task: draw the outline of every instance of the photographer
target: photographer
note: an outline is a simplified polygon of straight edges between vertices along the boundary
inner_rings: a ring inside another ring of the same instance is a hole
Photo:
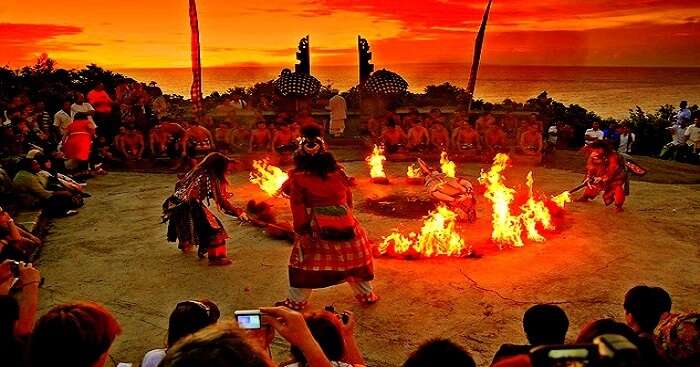
[[[585,325],[581,330],[576,340],[576,343],[592,343],[596,337],[607,334],[620,335],[636,346],[639,351],[641,363],[640,366],[656,367],[665,366],[665,365],[659,356],[652,341],[645,338],[639,338],[633,329],[623,323],[608,318],[592,321]]]
[[[40,272],[29,264],[19,263],[12,261],[5,261],[0,266],[0,356],[2,356],[2,365],[7,367],[26,366],[25,354],[37,309],[38,299],[38,289],[41,279]],[[19,301],[9,295],[13,285],[20,288]]]
[[[35,249],[41,246],[42,242],[39,238],[35,236],[15,223],[14,219],[0,206],[0,261],[8,259],[20,261],[28,261]]]

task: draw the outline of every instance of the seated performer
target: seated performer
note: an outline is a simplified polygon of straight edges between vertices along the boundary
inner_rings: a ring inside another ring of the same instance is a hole
[[[535,123],[530,123],[526,131],[524,131],[520,137],[519,141],[518,152],[524,155],[531,156],[541,156],[543,145],[542,137],[541,133],[538,129],[538,125]]]
[[[371,139],[375,140],[379,140],[386,127],[384,115],[380,113],[376,113],[371,117],[367,121],[366,133]]]
[[[508,151],[507,144],[507,137],[504,131],[497,124],[493,124],[485,131],[484,136],[485,149],[489,157],[494,156],[495,154]]]
[[[175,191],[163,204],[163,223],[168,222],[167,237],[169,242],[178,241],[178,248],[184,253],[190,251],[194,246],[198,246],[198,255],[200,259],[208,256],[209,265],[229,265],[232,261],[227,257],[226,242],[228,236],[221,221],[216,217],[208,207],[211,199],[222,212],[236,217],[241,220],[247,220],[247,216],[243,210],[232,205],[229,200],[232,196],[228,190],[229,184],[226,177],[233,169],[234,161],[220,153],[215,152],[209,154],[180,180],[175,184]]]
[[[179,157],[181,140],[185,134],[184,128],[179,124],[167,118],[160,122],[150,131],[149,138],[149,142],[151,153],[154,157],[163,156],[167,155],[171,158]]]
[[[480,137],[477,131],[466,121],[462,121],[460,125],[455,129],[452,135],[452,146],[462,157],[477,157],[481,150]]]
[[[230,151],[229,137],[232,130],[231,123],[227,121],[222,121],[214,130],[214,140],[217,150],[222,151]]]
[[[587,202],[595,198],[599,193],[603,192],[603,199],[606,206],[615,203],[615,211],[619,212],[623,211],[623,205],[626,197],[629,193],[629,186],[628,173],[622,156],[613,149],[609,142],[605,141],[592,142],[588,147],[590,152],[588,156],[586,167],[587,173],[584,182],[587,182],[587,186],[582,196],[575,201],[580,202]]]
[[[138,160],[142,159],[145,146],[143,134],[135,128],[127,129],[123,126],[119,128],[119,133],[115,138],[115,145],[117,150],[125,160]]]
[[[496,124],[495,118],[493,116],[490,112],[488,112],[478,118],[476,122],[476,130],[481,134],[485,134],[488,129],[492,126]]]
[[[385,151],[390,154],[397,153],[403,146],[406,140],[406,136],[400,127],[396,126],[396,124],[394,120],[387,121],[386,130],[382,133],[381,138],[381,142],[384,146]]]
[[[378,301],[370,282],[374,277],[372,255],[370,244],[364,231],[352,213],[353,203],[349,179],[335,160],[332,154],[326,150],[319,126],[303,126],[300,146],[294,156],[295,168],[289,172],[289,179],[285,185],[288,191],[296,238],[289,262],[289,297],[276,305],[298,310],[306,308],[313,289],[327,287],[346,282],[350,285],[358,301],[364,304],[372,304]]]
[[[410,120],[411,127],[408,131],[407,140],[407,148],[411,151],[420,151],[425,150],[428,146],[430,142],[430,138],[428,130],[423,126],[419,118],[413,119],[412,117]]]
[[[430,143],[433,148],[439,151],[446,151],[449,149],[450,137],[449,131],[446,128],[442,123],[435,120],[433,120],[433,123],[430,129]]]
[[[268,151],[272,140],[271,134],[264,120],[257,120],[256,123],[256,127],[252,130],[250,138],[249,148],[249,152],[260,151]]]
[[[292,133],[288,124],[283,124],[274,134],[272,138],[271,148],[276,152],[281,154],[286,153],[290,153],[296,150],[297,146],[296,142],[293,137]]]

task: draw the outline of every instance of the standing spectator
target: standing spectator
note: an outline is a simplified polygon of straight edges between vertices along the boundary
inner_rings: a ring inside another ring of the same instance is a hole
[[[220,312],[218,306],[210,300],[190,300],[178,303],[172,313],[170,314],[166,347],[152,350],[146,353],[140,367],[157,367],[166,354],[168,348],[173,346],[181,339],[217,322],[220,316]]]
[[[70,100],[64,100],[62,106],[60,110],[54,114],[54,120],[53,125],[57,131],[59,136],[63,136],[67,127],[73,120],[71,113],[71,106],[72,104]]]
[[[686,101],[681,101],[680,104],[678,113],[676,115],[676,124],[680,125],[685,126],[691,121],[692,114],[691,112],[687,107],[688,102]]]
[[[41,240],[15,223],[14,219],[0,206],[0,262],[9,259],[20,261],[28,261],[32,253],[42,244]]]
[[[328,104],[328,108],[330,111],[330,115],[329,132],[331,136],[337,137],[342,136],[345,129],[345,121],[347,118],[347,106],[345,100],[340,94],[336,93],[333,97],[330,98]]]
[[[433,339],[422,344],[417,350],[412,353],[404,363],[402,367],[431,367],[435,366],[446,367],[476,367],[474,360],[466,350],[450,341],[445,339]]]
[[[588,146],[593,143],[604,139],[604,132],[600,128],[600,124],[597,122],[593,122],[591,128],[585,131],[584,138],[585,146]]]
[[[121,332],[119,323],[106,308],[98,304],[90,302],[78,302],[55,306],[38,320],[32,334],[30,346],[30,358],[32,367],[51,367],[55,366],[86,367],[104,366],[108,358],[108,352],[115,339]]]
[[[567,315],[561,308],[555,305],[542,304],[533,306],[526,311],[523,317],[523,328],[528,340],[529,344],[524,345],[506,344],[502,345],[496,353],[491,364],[494,364],[503,359],[514,356],[524,354],[528,354],[531,348],[542,345],[555,344],[563,344],[568,330],[569,322]]]
[[[686,138],[685,133],[685,125],[679,123],[677,119],[672,125],[666,128],[671,134],[672,138],[671,142],[667,143],[662,149],[659,155],[659,158],[665,159],[668,153],[672,153],[674,160],[678,159],[679,152],[681,155],[685,147]]]
[[[95,109],[94,119],[96,124],[99,128],[100,135],[107,136],[110,140],[116,134],[118,126],[111,118],[113,105],[113,101],[106,91],[103,83],[98,82],[93,89],[88,92],[87,96],[87,100]]]
[[[88,159],[89,161],[93,137],[95,134],[96,125],[89,119],[89,116],[81,112],[74,113],[74,120],[66,127],[65,132],[62,150],[67,160],[66,167],[71,170],[75,170],[88,171]]]
[[[38,290],[41,279],[40,272],[29,264],[20,263],[19,268],[19,278],[15,279],[10,270],[11,262],[0,263],[0,353],[3,367],[19,367],[28,365],[25,357],[36,314],[38,301]],[[18,302],[15,298],[9,295],[10,289],[16,282],[21,290]]]
[[[619,153],[631,154],[632,150],[632,147],[636,140],[635,133],[631,132],[629,126],[625,124],[621,126],[620,130],[619,139],[618,149],[617,149]]]
[[[94,116],[95,111],[92,105],[86,101],[84,95],[79,92],[75,92],[75,102],[71,106],[71,116],[74,120],[77,113],[81,113],[85,115],[87,119],[94,125],[93,114]]]
[[[684,133],[686,140],[687,144],[691,150],[694,155],[695,159],[697,159],[697,155],[700,150],[700,117],[696,117],[694,120],[694,124],[687,127]]]

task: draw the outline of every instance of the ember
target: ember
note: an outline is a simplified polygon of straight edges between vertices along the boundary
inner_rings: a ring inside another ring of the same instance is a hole
[[[472,249],[455,229],[457,222],[457,214],[449,209],[445,206],[441,205],[435,211],[431,211],[425,218],[420,234],[410,233],[406,236],[396,231],[385,237],[377,250],[382,255],[409,258],[444,256],[466,256],[471,255]]]
[[[370,176],[373,182],[378,183],[384,183],[388,182],[384,171],[383,162],[387,159],[384,155],[383,149],[377,145],[374,146],[372,154],[365,159],[370,167]]]
[[[253,163],[253,171],[251,171],[249,181],[257,185],[271,197],[277,196],[282,185],[287,181],[288,177],[287,173],[275,166],[269,164],[268,160],[255,160]]]
[[[441,153],[440,160],[440,164],[442,173],[444,173],[447,177],[451,177],[452,178],[456,177],[456,164],[452,161],[449,160],[446,150]]]

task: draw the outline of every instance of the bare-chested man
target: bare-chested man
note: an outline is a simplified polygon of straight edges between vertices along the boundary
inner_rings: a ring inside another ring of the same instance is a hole
[[[478,155],[481,149],[480,137],[477,131],[466,121],[462,121],[460,125],[453,131],[452,138],[452,147],[462,155]]]
[[[411,120],[411,126],[408,131],[407,142],[407,148],[411,151],[419,151],[423,150],[427,148],[430,142],[430,138],[428,130],[424,127],[419,119]]]
[[[542,152],[543,144],[541,132],[539,131],[537,123],[531,123],[528,127],[526,131],[521,135],[518,149],[520,153],[529,156],[540,156]]]
[[[117,149],[126,160],[138,160],[142,159],[145,146],[143,134],[135,128],[132,128],[128,130],[124,127],[120,127],[119,133],[115,139],[115,145]]]
[[[230,122],[226,121],[222,121],[214,130],[214,140],[218,150],[221,151],[230,151],[230,143],[228,139],[232,130],[233,130]]]
[[[401,128],[397,126],[394,120],[387,121],[386,130],[382,133],[381,138],[381,142],[384,146],[386,152],[390,154],[398,152],[402,148],[406,141],[406,136]]]
[[[493,125],[495,125],[496,121],[492,114],[488,112],[478,118],[476,122],[476,129],[480,134],[484,134]]]
[[[295,151],[297,146],[291,130],[288,124],[283,124],[274,134],[272,138],[271,149],[272,150],[278,153],[289,153]]]
[[[249,152],[260,151],[266,151],[270,149],[272,138],[270,131],[267,127],[264,120],[258,120],[256,123],[256,127],[252,130],[250,138],[249,148]]]
[[[501,127],[497,124],[493,124],[486,131],[484,134],[484,141],[487,152],[490,156],[492,156],[500,152],[507,152],[507,137],[505,133]]]
[[[149,144],[152,156],[156,156],[167,155],[171,158],[175,158],[179,155],[181,147],[180,144],[180,140],[185,136],[185,130],[181,125],[171,120],[166,118],[152,128],[149,134]]]
[[[443,124],[439,122],[434,122],[430,129],[430,144],[437,150],[441,151],[445,151],[449,149],[450,143],[450,137],[449,132]]]

